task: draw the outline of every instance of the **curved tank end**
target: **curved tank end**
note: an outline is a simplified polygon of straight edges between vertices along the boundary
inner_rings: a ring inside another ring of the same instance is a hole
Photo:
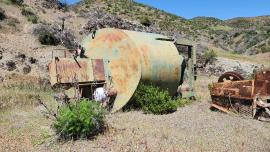
[[[141,71],[140,54],[135,43],[133,41],[123,30],[109,28],[101,29],[96,31],[95,35],[91,34],[83,40],[83,45],[86,51],[86,56],[92,59],[102,59],[108,61],[105,68],[106,81],[114,87],[118,92],[114,102],[113,108],[112,108],[111,112],[115,112],[121,109],[125,105],[126,105],[134,93],[140,81],[141,77]]]

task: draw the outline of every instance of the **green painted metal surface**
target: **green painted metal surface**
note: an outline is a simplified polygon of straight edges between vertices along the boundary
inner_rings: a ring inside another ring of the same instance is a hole
[[[180,54],[172,41],[166,41],[168,38],[162,35],[147,33],[107,28],[96,31],[95,34],[91,34],[84,40],[82,44],[86,51],[86,56],[92,59],[104,59],[109,61],[108,66],[105,70],[111,74],[107,76],[107,81],[111,81],[113,86],[118,90],[118,93],[114,103],[113,112],[122,108],[129,100],[132,96],[140,81],[147,81],[166,89],[168,89],[171,94],[175,94],[181,77],[181,65],[183,58]]]
[[[93,84],[97,81],[105,81],[107,87],[114,87],[117,91],[117,95],[114,102],[112,112],[115,112],[121,109],[130,99],[133,95],[137,87],[140,82],[149,82],[162,88],[168,90],[170,94],[175,95],[181,79],[182,66],[184,58],[177,49],[173,41],[167,37],[157,34],[138,32],[117,29],[109,28],[101,29],[91,34],[84,39],[82,45],[85,49],[85,54],[88,58],[81,59],[65,58],[61,58],[50,63],[49,70],[52,84],[65,84],[72,83],[75,77],[81,85],[86,85]],[[193,79],[191,78],[194,74],[193,66],[195,59],[190,59],[188,63],[187,72],[189,86],[193,88]],[[193,90],[192,90],[189,95],[192,96]]]

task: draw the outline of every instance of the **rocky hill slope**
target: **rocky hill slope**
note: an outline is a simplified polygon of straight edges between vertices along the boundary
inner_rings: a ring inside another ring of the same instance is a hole
[[[68,6],[56,0],[0,0],[0,65],[1,77],[15,73],[28,74],[40,77],[47,77],[47,65],[53,56],[64,56],[64,49],[74,49],[79,42],[88,34],[92,31],[100,28],[109,27],[139,31],[159,33],[178,39],[187,39],[197,46],[199,57],[203,57],[204,52],[208,50],[214,50],[219,56],[218,60],[223,60],[223,57],[234,59],[227,62],[229,63],[239,60],[252,61],[252,64],[262,64],[266,63],[269,56],[269,52],[262,56],[258,55],[254,56],[240,55],[236,55],[241,53],[250,54],[264,53],[270,51],[270,43],[269,39],[270,35],[270,16],[251,18],[238,18],[224,21],[210,17],[197,17],[189,20],[130,0],[86,0],[72,6]],[[227,69],[236,69],[229,67],[212,73],[219,74]],[[249,69],[243,71],[251,71],[256,65]],[[62,28],[63,19],[66,22]],[[212,65],[209,69],[216,69]],[[260,60],[251,60],[255,57]]]
[[[242,53],[253,54],[269,52],[270,50],[270,16],[266,16],[251,18],[236,18],[224,21],[213,17],[198,17],[191,19],[187,19],[147,6],[128,0],[120,0],[116,1],[110,0],[100,0],[96,1],[90,0],[86,0],[73,7],[73,9],[80,13],[94,8],[98,8],[111,14],[123,18],[141,23],[146,26],[157,27],[165,33],[174,37],[186,38],[196,42],[202,43],[206,42],[212,44],[217,47],[223,48],[224,50],[231,51],[235,53]]]

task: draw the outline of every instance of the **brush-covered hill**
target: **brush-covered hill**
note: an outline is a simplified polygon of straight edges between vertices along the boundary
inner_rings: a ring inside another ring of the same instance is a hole
[[[101,28],[108,27],[156,33],[161,33],[176,39],[187,39],[197,46],[197,51],[201,54],[208,50],[213,50],[217,52],[219,56],[232,58],[236,60],[251,60],[255,58],[246,55],[270,52],[270,43],[269,39],[270,35],[270,16],[250,18],[237,18],[225,21],[211,17],[198,17],[191,19],[186,19],[164,11],[129,0],[85,0],[71,6],[69,6],[57,0],[0,0],[0,66],[1,76],[14,73],[28,74],[43,77],[47,77],[47,64],[52,59],[52,55],[61,57],[64,54],[63,49],[74,49],[77,43],[81,42],[84,37],[92,31]],[[259,61],[263,63],[267,60],[269,53],[266,55],[255,55],[263,60],[256,60],[256,64]],[[62,29],[63,18],[65,22],[64,29]],[[242,53],[246,54],[244,58]]]
[[[177,37],[186,38],[199,43],[209,43],[228,51],[232,51],[235,53],[242,53],[253,54],[270,52],[270,16],[266,16],[250,18],[236,18],[224,21],[213,17],[198,17],[191,19],[185,19],[181,17],[138,3],[131,0],[99,0],[95,1],[91,0],[86,0],[78,4],[73,7],[73,10],[80,12],[98,8],[101,10],[111,14],[115,16],[140,23],[146,26],[157,27],[162,31],[172,36]]]

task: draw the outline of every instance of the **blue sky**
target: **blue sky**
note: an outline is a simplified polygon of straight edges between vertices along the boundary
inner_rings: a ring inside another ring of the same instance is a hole
[[[203,16],[216,17],[222,19],[228,19],[236,17],[250,17],[266,15],[270,15],[270,0],[135,0],[135,1],[155,7],[177,15],[189,19],[198,16]],[[72,3],[76,2],[80,0],[66,0],[67,3]]]

